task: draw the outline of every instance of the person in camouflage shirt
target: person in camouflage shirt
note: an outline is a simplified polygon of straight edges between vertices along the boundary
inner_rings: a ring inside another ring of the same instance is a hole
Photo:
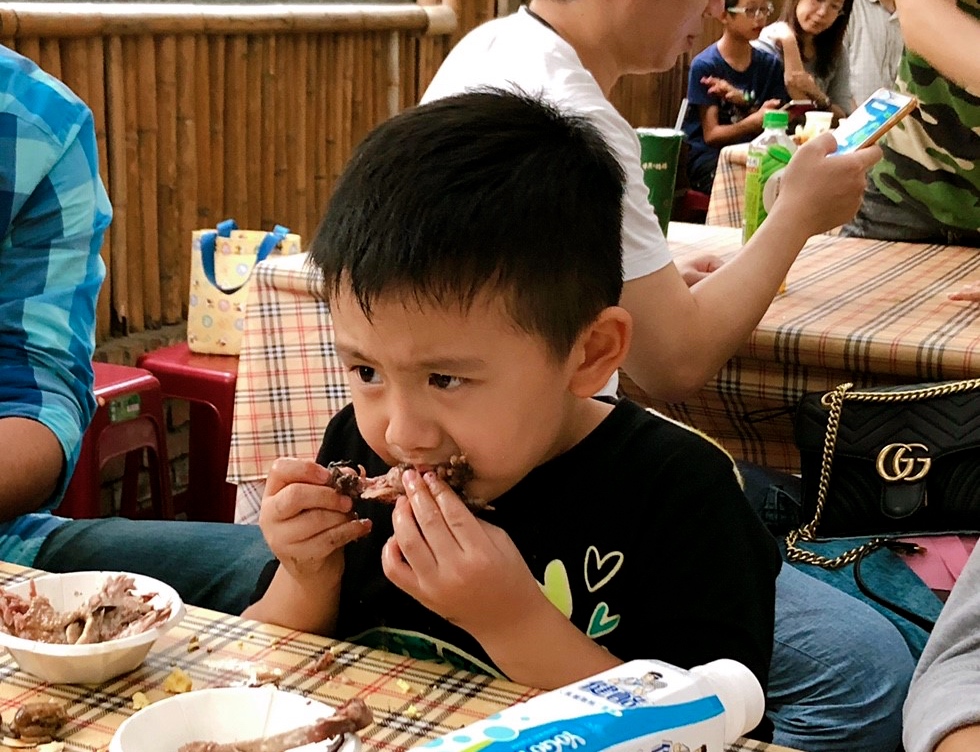
[[[899,4],[899,15],[906,41],[895,88],[918,98],[919,107],[880,140],[885,157],[871,170],[863,205],[855,219],[844,228],[843,235],[884,239],[953,244],[980,247],[980,136],[980,86],[976,65],[977,47],[970,41],[980,35],[980,0],[923,0],[906,0]],[[932,32],[921,24],[934,23]]]

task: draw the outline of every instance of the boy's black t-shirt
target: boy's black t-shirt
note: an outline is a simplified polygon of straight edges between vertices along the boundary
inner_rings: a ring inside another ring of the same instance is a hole
[[[691,667],[722,657],[735,658],[750,668],[765,688],[772,648],[776,575],[782,562],[775,542],[749,506],[737,482],[730,456],[694,432],[624,400],[588,437],[567,452],[537,468],[479,515],[507,531],[552,602],[580,629],[620,659],[656,658],[681,667]],[[381,548],[391,534],[391,504],[359,500],[355,510],[375,523],[370,535],[347,546],[337,637],[420,658],[447,660],[457,666],[500,675],[478,643],[465,632],[430,611],[388,581],[381,568]],[[349,405],[329,422],[317,460],[322,464],[342,459],[363,465],[370,476],[383,474],[389,467],[366,445],[357,430],[353,409]]]

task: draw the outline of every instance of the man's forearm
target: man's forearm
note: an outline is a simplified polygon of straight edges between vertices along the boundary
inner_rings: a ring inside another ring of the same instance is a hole
[[[0,455],[0,520],[7,521],[26,513],[37,511],[56,489],[64,464],[64,457],[60,443],[52,431],[42,424],[31,419],[16,417],[0,418],[0,446],[4,447]]]
[[[657,314],[643,313],[652,295],[638,280],[625,286],[621,304],[633,315],[634,330],[631,348],[623,367],[629,376],[651,397],[668,401],[682,400],[697,392],[745,342],[768,308],[793,261],[809,235],[785,213],[771,215],[745,246],[722,266],[683,294],[673,290],[668,293],[680,308],[673,309],[670,323],[660,320]]]
[[[955,0],[897,0],[899,20],[906,46],[925,59],[944,76],[975,93],[980,93],[980,55],[976,54],[980,46],[980,21],[956,6]]]
[[[980,724],[959,729],[943,739],[943,740],[936,748],[935,752],[976,752],[980,747]]]

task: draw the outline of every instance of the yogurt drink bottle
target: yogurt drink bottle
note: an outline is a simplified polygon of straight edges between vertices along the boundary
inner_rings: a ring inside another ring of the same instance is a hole
[[[431,752],[550,752],[611,750],[615,752],[724,752],[725,746],[754,728],[762,718],[765,700],[761,685],[748,668],[734,660],[722,659],[687,670],[655,660],[636,660],[526,701],[417,748]]]

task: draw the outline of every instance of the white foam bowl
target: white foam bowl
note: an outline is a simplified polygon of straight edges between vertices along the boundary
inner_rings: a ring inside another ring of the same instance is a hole
[[[197,741],[206,741],[224,744],[265,737],[314,723],[317,719],[331,716],[336,711],[333,707],[313,699],[265,685],[254,688],[240,687],[204,689],[178,695],[154,703],[140,710],[122,723],[110,742],[109,752],[176,752],[182,745]],[[361,747],[359,738],[354,734],[348,735],[338,752],[358,752]],[[319,752],[327,748],[329,740],[294,748],[295,752]]]
[[[82,605],[99,592],[107,579],[119,575],[133,577],[136,594],[156,593],[150,604],[158,608],[171,604],[171,614],[168,620],[142,633],[101,643],[81,645],[59,645],[24,639],[0,632],[0,646],[6,648],[22,670],[48,682],[70,684],[88,684],[101,683],[134,669],[142,663],[154,642],[183,618],[186,609],[177,592],[167,584],[150,577],[122,572],[100,571],[85,571],[63,574],[48,574],[4,588],[8,592],[30,599],[30,582],[34,583],[37,594],[46,596],[56,611],[70,611]]]

